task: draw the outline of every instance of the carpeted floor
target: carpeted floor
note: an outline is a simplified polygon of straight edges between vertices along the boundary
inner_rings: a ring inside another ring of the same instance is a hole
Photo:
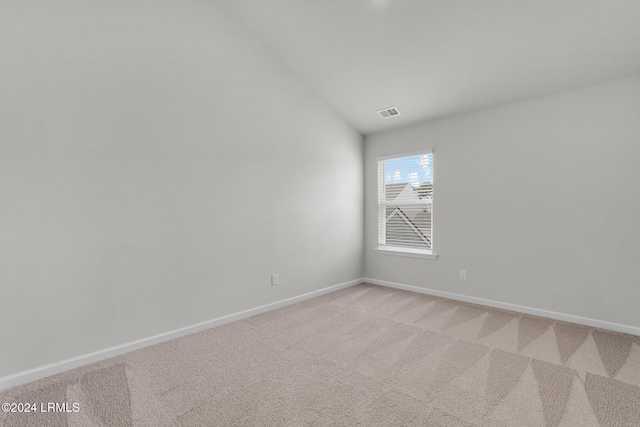
[[[25,426],[297,426],[447,426],[549,426],[640,426],[640,338],[447,300],[365,284],[355,286],[264,314],[137,351],[0,393],[0,402],[78,402],[81,409],[76,413],[0,414],[0,424],[6,427]]]

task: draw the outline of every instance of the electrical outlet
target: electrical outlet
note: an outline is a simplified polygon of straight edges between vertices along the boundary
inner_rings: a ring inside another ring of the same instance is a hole
[[[465,270],[460,270],[459,277],[460,275],[460,280],[467,280],[467,271]]]
[[[279,281],[278,274],[272,274],[271,277],[271,285],[274,286],[278,285],[279,283]]]

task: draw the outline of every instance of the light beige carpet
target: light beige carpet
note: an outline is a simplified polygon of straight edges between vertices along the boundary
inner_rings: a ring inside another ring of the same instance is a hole
[[[0,397],[0,402],[79,402],[80,412],[67,414],[0,414],[0,424],[6,427],[25,426],[351,426],[485,426],[489,427],[512,426],[640,426],[640,340],[635,337],[370,285],[359,285],[251,318],[147,348],[4,392]]]

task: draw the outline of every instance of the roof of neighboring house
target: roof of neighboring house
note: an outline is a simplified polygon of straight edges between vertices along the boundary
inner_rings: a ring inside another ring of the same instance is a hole
[[[413,245],[417,247],[430,247],[431,233],[431,207],[411,205],[402,208],[398,206],[387,206],[385,214],[387,225],[387,244],[401,243],[405,245]],[[420,201],[419,191],[431,190],[428,188],[415,188],[408,183],[385,184],[385,195],[387,201],[409,202]]]
[[[391,208],[391,212],[387,215],[386,220],[387,228],[386,243],[390,245],[402,243],[404,245],[419,247],[430,247],[430,234],[428,235],[412,221],[408,218],[400,208]],[[429,214],[429,232],[430,230],[430,212]]]
[[[414,217],[412,221],[417,228],[426,236],[430,239],[432,227],[431,226],[431,209],[425,210],[417,214],[415,218]]]
[[[386,200],[388,201],[395,200],[400,194],[407,186],[412,186],[408,183],[395,183],[393,184],[386,184],[385,187],[385,192]]]

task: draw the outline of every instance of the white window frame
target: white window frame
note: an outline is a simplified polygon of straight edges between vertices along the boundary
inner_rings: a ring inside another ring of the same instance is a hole
[[[432,204],[432,232],[430,242],[431,249],[421,249],[398,246],[387,245],[383,242],[386,235],[386,214],[380,214],[386,211],[384,166],[384,161],[402,158],[429,154],[433,154],[433,150],[428,148],[420,150],[389,155],[379,156],[376,158],[377,172],[377,224],[377,237],[378,245],[374,250],[375,254],[402,256],[407,257],[437,260],[437,255],[434,251],[433,240],[433,201]]]

